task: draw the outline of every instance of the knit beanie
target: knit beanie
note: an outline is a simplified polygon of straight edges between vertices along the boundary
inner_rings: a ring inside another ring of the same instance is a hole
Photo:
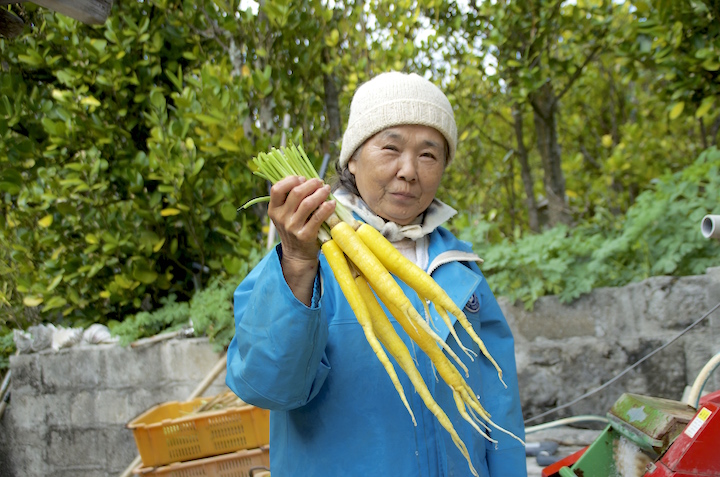
[[[455,156],[457,141],[457,130],[453,110],[447,97],[438,87],[426,79],[416,74],[407,74],[399,72],[389,72],[380,74],[358,87],[351,101],[348,125],[343,137],[339,163],[341,167],[345,166],[356,149],[375,134],[389,127],[403,125],[423,125],[433,127],[445,137],[449,146],[448,165]]]

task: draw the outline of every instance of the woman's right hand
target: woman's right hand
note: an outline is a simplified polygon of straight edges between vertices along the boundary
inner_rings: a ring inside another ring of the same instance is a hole
[[[297,298],[308,306],[311,302],[313,285],[318,267],[318,254],[320,247],[317,237],[320,228],[325,220],[331,216],[335,209],[335,201],[327,201],[331,188],[318,179],[306,179],[302,177],[290,176],[274,184],[271,189],[268,213],[276,228],[281,242],[282,254],[281,264],[286,281]]]

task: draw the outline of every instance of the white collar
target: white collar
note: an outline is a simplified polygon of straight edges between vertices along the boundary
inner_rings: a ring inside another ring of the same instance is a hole
[[[385,220],[374,213],[360,197],[340,186],[333,194],[341,204],[356,214],[364,221],[378,230],[391,242],[396,242],[405,238],[417,240],[429,234],[456,214],[456,210],[436,198],[433,201],[423,214],[418,218],[417,223],[402,225]]]

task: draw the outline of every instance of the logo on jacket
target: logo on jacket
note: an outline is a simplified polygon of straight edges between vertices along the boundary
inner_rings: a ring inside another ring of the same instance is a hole
[[[479,299],[476,294],[473,294],[466,304],[464,308],[465,308],[465,310],[471,313],[476,313],[479,311],[480,307],[480,303]]]

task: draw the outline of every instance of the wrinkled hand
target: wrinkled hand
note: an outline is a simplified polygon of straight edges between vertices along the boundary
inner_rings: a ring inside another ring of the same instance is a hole
[[[321,180],[290,176],[274,184],[270,191],[270,202],[268,208],[268,213],[276,228],[281,241],[282,253],[281,263],[286,281],[297,298],[308,305],[312,295],[312,286],[317,272],[318,262],[317,256],[320,248],[317,235],[322,224],[335,211],[335,202],[326,200],[330,193],[330,187],[323,184]]]

